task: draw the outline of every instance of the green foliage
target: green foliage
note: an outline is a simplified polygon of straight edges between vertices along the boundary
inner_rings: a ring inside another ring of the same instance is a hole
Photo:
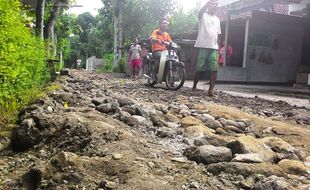
[[[197,18],[198,12],[198,7],[188,12],[187,13],[182,10],[184,9],[181,9],[172,16],[170,20],[170,27],[169,25],[170,30],[169,30],[171,34],[178,34],[183,33],[190,32],[194,31],[196,26],[198,27],[198,16]]]
[[[122,20],[121,28],[123,32],[123,47],[133,42],[136,37],[138,37],[142,40],[148,38],[153,30],[157,28],[159,19],[166,16],[170,18],[170,26],[169,33],[174,34],[193,31],[197,23],[198,7],[188,12],[184,12],[177,0],[122,0]],[[65,59],[71,64],[75,64],[77,59],[85,59],[88,57],[95,56],[99,58],[105,53],[113,51],[114,21],[116,10],[115,4],[116,0],[101,0],[103,3],[103,8],[99,9],[99,14],[95,17],[88,13],[84,13],[76,17],[73,15],[63,15],[59,22],[58,27],[67,28],[67,30],[59,30],[62,34],[66,31],[70,31],[69,43],[69,56]],[[123,70],[120,68],[116,68],[113,70]]]
[[[127,63],[126,58],[124,57],[122,57],[118,63],[119,70],[117,71],[120,73],[125,73],[125,66]]]
[[[18,109],[21,106],[27,103],[33,96],[31,93],[33,89],[37,89],[49,79],[48,72],[45,61],[45,50],[43,42],[30,34],[30,29],[25,27],[25,23],[20,11],[20,4],[18,0],[0,0],[0,79],[0,112],[2,113],[0,117],[0,123],[3,122],[5,116],[4,112],[8,111],[12,113]]]
[[[116,64],[113,68],[113,72],[116,73],[125,73],[125,69],[126,59],[127,58],[123,57],[118,61],[117,66]]]

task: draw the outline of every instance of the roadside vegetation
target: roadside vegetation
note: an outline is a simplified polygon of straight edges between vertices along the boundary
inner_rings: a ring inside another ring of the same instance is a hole
[[[46,84],[49,79],[49,73],[45,61],[44,42],[31,34],[31,29],[26,27],[27,22],[28,22],[26,14],[20,10],[21,4],[16,0],[9,1],[5,0],[0,0],[0,81],[0,125],[7,123],[14,119],[14,117],[19,109],[30,102],[42,96],[41,86]]]

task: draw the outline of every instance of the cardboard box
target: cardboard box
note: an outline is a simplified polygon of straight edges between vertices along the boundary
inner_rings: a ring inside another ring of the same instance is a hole
[[[309,80],[309,73],[297,73],[296,79],[296,83],[299,84],[308,84]]]

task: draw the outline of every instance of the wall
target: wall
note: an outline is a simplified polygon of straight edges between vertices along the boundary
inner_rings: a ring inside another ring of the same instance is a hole
[[[247,71],[246,69],[241,67],[226,66],[224,67],[219,67],[218,72],[218,81],[227,81],[240,82],[244,82],[246,81],[246,77]]]
[[[255,18],[250,20],[249,38],[255,34],[263,34],[269,36],[273,42],[276,38],[278,41],[278,50],[271,47],[248,46],[248,54],[246,58],[246,68],[247,72],[246,79],[249,82],[263,82],[284,83],[292,81],[295,81],[297,69],[297,67],[301,62],[303,31],[302,26],[293,25],[289,23],[285,24]],[[265,53],[265,60],[270,60],[264,63],[258,60],[263,52]],[[256,57],[254,60],[250,59],[251,53],[254,48],[256,51]],[[270,53],[272,60],[268,58]]]
[[[103,61],[102,59],[98,59],[94,56],[89,58],[88,58],[86,62],[86,70],[90,70],[89,71],[98,69],[103,66]]]

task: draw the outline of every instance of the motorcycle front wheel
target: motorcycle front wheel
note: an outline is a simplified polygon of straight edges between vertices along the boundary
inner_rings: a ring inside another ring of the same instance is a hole
[[[169,69],[166,74],[165,81],[166,85],[169,90],[177,90],[181,88],[184,84],[186,78],[186,74],[185,69],[182,63],[178,63],[178,62],[174,64],[172,68],[172,71]]]
[[[154,73],[154,64],[150,62],[147,64],[146,71],[146,73],[149,77],[156,78],[156,77],[152,75],[156,75]],[[147,80],[149,86],[154,87],[157,83],[157,82],[149,78]]]

